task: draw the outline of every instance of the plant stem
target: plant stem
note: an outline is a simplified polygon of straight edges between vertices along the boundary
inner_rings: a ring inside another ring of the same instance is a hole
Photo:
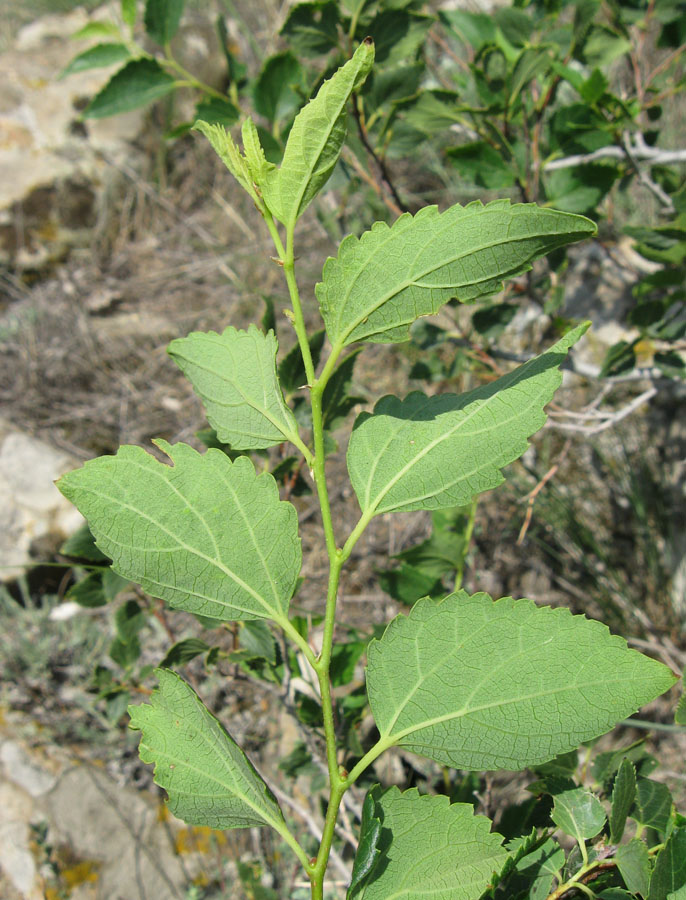
[[[198,79],[185,69],[172,55],[169,45],[164,48],[165,52],[165,56],[162,62],[165,66],[183,77],[186,84],[220,100],[227,101],[226,95]]]

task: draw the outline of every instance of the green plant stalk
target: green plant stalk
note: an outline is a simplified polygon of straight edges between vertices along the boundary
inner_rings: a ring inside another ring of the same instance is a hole
[[[195,88],[220,100],[226,101],[227,97],[219,91],[198,79],[189,72],[173,57],[169,44],[164,47],[165,58],[162,61],[163,64],[184,79],[183,86],[189,86]]]
[[[478,500],[476,495],[472,500],[467,527],[465,531],[464,542],[464,550],[459,567],[456,572],[455,582],[453,590],[456,591],[461,588],[463,579],[465,562],[471,543],[475,523]]]

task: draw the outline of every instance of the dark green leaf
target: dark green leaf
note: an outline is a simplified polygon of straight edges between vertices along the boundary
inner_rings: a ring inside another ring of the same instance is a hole
[[[115,614],[114,620],[118,638],[125,643],[132,641],[145,624],[146,618],[145,613],[135,600],[129,600],[120,607]]]
[[[451,148],[447,152],[448,159],[463,177],[477,185],[489,189],[500,189],[511,187],[515,182],[514,163],[506,161],[498,151],[485,141],[476,141]]]
[[[303,458],[294,455],[290,455],[281,460],[272,470],[272,474],[276,481],[287,489],[287,495],[290,497],[308,495],[312,494],[312,488],[310,484],[303,476]]]
[[[398,568],[379,571],[377,574],[381,588],[394,599],[407,605],[411,605],[424,596],[439,597],[445,594],[445,588],[441,580],[428,573],[423,569],[406,563]]]
[[[129,111],[156,101],[174,89],[175,81],[153,59],[138,59],[130,62],[116,73],[82,113],[83,118],[102,118]]]
[[[333,0],[315,0],[315,2],[298,3],[289,10],[287,17],[279,33],[288,39],[289,45],[296,53],[311,56],[327,53],[338,44],[339,4]]]
[[[415,55],[433,21],[430,17],[416,14],[407,10],[389,9],[382,9],[364,31],[374,39],[376,51],[375,58],[377,63],[391,66]]]
[[[95,544],[95,540],[87,523],[83,523],[75,533],[64,542],[60,549],[60,553],[65,555],[98,563],[110,561],[99,549]]]
[[[210,124],[220,124],[228,128],[237,122],[239,117],[239,111],[230,101],[213,97],[204,100],[196,106],[195,115],[195,119],[204,121]]]
[[[346,643],[335,643],[332,650],[330,675],[332,686],[349,685],[354,676],[356,666],[366,649],[366,641],[354,641]]]
[[[279,763],[278,768],[282,771],[290,778],[297,778],[300,774],[311,775],[319,771],[317,767],[313,762],[311,754],[303,742],[298,742],[290,753],[281,759]]]
[[[109,66],[130,58],[131,54],[129,49],[126,45],[118,43],[100,43],[73,58],[60,74],[60,78],[83,71]]]
[[[209,650],[209,645],[200,639],[192,637],[177,642],[170,648],[164,658],[159,664],[159,668],[170,668],[185,664],[191,660]]]
[[[256,620],[242,623],[239,634],[239,644],[241,648],[252,654],[254,658],[263,658],[273,665],[276,664],[276,643],[271,631],[266,622]]]
[[[618,847],[615,854],[618,867],[627,888],[633,894],[639,894],[643,897],[647,897],[650,880],[650,858],[646,844],[640,840],[635,838],[627,844]]]
[[[380,794],[380,785],[375,785],[367,792],[363,803],[360,827],[360,836],[347,895],[348,898],[352,897],[355,891],[374,868],[380,854],[379,845],[382,824],[381,819],[376,813],[376,804]]]
[[[676,351],[655,352],[654,361],[655,366],[666,376],[670,378],[678,378],[682,379],[686,378],[686,363],[681,354]]]
[[[485,46],[495,43],[496,31],[496,26],[492,16],[482,13],[474,13],[459,9],[441,10],[439,14],[441,22],[445,25],[464,43],[470,46],[478,52]]]
[[[664,848],[657,855],[653,872],[651,879],[648,900],[667,900],[669,894],[680,890],[686,883],[686,827],[679,827],[672,832]]]
[[[625,757],[620,766],[614,784],[612,795],[612,804],[609,818],[610,830],[610,839],[612,843],[619,843],[623,834],[627,817],[633,805],[636,794],[636,776],[635,769],[631,761]]]
[[[675,711],[675,724],[680,725],[686,725],[686,690],[684,690],[684,678],[686,678],[686,668],[682,679],[682,686],[681,684],[682,692],[678,704]]]
[[[326,385],[322,398],[323,423],[325,428],[332,431],[341,425],[351,410],[357,405],[365,402],[366,398],[349,394],[348,392],[351,386],[354,366],[358,355],[362,348],[358,348],[347,356],[341,364],[335,369]]]
[[[185,4],[183,0],[146,0],[144,22],[147,33],[161,48],[168,44],[177,32]]]
[[[584,100],[590,104],[595,104],[603,95],[608,87],[608,81],[604,74],[597,68],[594,68],[590,75],[583,83],[580,88],[579,92]]]
[[[110,645],[109,652],[110,658],[122,668],[127,669],[131,667],[139,658],[141,654],[141,645],[136,635],[130,640],[125,642],[119,638],[115,638]]]
[[[609,191],[619,175],[619,169],[614,165],[593,163],[556,170],[547,175],[545,181],[548,200],[558,208],[566,212],[582,214],[592,213]]]
[[[305,73],[297,58],[288,50],[267,59],[253,87],[253,98],[256,111],[272,123],[283,121],[297,112],[306,97]]]
[[[481,307],[475,311],[472,317],[472,324],[477,333],[490,340],[499,337],[517,313],[518,305],[510,303],[498,303]]]
[[[102,584],[105,595],[108,601],[115,599],[117,595],[130,585],[130,580],[118,574],[109,565],[102,573]]]
[[[278,378],[284,392],[288,397],[297,390],[306,386],[307,378],[301,351],[297,342],[282,360],[278,367]],[[326,334],[325,330],[320,330],[313,333],[308,340],[314,367],[318,365]]]
[[[515,46],[523,46],[527,44],[531,36],[533,25],[532,20],[528,14],[522,10],[514,7],[501,7],[496,10],[493,17],[497,26],[509,42]]]
[[[634,348],[636,342],[629,343],[623,340],[609,348],[604,359],[600,374],[601,378],[618,375],[633,369],[636,363],[636,358]]]
[[[666,832],[671,813],[672,799],[669,789],[665,784],[646,778],[639,778],[637,782],[635,804],[630,815],[643,826],[653,828],[663,836]]]
[[[98,571],[90,574],[73,585],[67,592],[66,599],[73,601],[85,608],[95,608],[107,605],[108,599],[103,589],[102,572]]]

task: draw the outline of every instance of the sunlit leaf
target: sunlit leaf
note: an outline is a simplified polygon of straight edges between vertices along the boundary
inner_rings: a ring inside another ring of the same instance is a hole
[[[173,90],[175,86],[174,78],[165,72],[155,60],[144,58],[131,61],[116,73],[93,99],[81,115],[85,118],[103,118],[132,110],[156,101]]]
[[[541,763],[609,730],[615,723],[672,686],[676,678],[666,666],[629,649],[622,638],[611,635],[606,626],[563,609],[537,608],[532,601],[507,598],[495,602],[485,593],[470,596],[462,590],[440,601],[421,599],[407,616],[398,616],[387,627],[382,638],[371,642],[368,652],[367,686],[371,708],[380,733],[381,746],[397,745],[455,768],[483,770],[504,768],[514,770]]]
[[[582,788],[576,788],[556,795],[554,799],[554,807],[550,818],[567,834],[581,842],[596,836],[604,826],[606,819],[605,812],[601,803],[591,792]]]
[[[203,456],[185,444],[170,445],[160,440],[157,444],[175,465],[165,465],[138,447],[122,446],[116,455],[95,459],[60,479],[59,488],[86,516],[99,548],[113,560],[113,568],[123,576],[140,584],[150,594],[165,600],[174,607],[225,621],[261,618],[284,619],[300,568],[301,555],[295,508],[279,500],[276,482],[267,472],[257,477],[252,461],[243,456],[232,462],[222,451],[210,449]]]
[[[464,303],[499,290],[503,280],[529,270],[534,260],[556,248],[592,235],[596,228],[588,219],[526,204],[512,205],[506,200],[492,202],[485,206],[478,202],[465,206],[455,205],[440,215],[436,206],[426,207],[415,215],[403,214],[391,227],[379,221],[359,239],[351,235],[341,243],[337,257],[328,259],[324,266],[322,282],[315,287],[330,340],[339,347],[358,341],[391,342],[409,339],[409,325],[421,316],[434,313],[452,297]]]
[[[142,731],[139,751],[142,762],[155,764],[155,782],[167,791],[171,812],[189,824],[202,825],[217,829],[241,828],[269,825],[279,830],[283,821],[278,804],[264,782],[241,750],[222,725],[206,708],[195,693],[179,676],[167,669],[156,669],[159,687],[152,693],[149,703],[129,707],[130,728]]]

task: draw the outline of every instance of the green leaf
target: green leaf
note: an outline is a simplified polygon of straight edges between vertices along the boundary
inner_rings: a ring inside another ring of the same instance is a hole
[[[488,886],[494,871],[502,866],[507,855],[500,835],[490,832],[491,822],[486,817],[474,815],[472,804],[461,803],[451,804],[446,796],[421,796],[415,788],[402,793],[397,787],[392,787],[380,796],[375,804],[375,814],[381,821],[381,830],[378,841],[378,857],[372,864],[369,874],[348,893],[349,900],[390,900],[395,897],[416,900],[477,900]]]
[[[619,174],[617,165],[597,163],[592,163],[556,170],[546,177],[546,192],[549,199],[557,208],[569,213],[591,213],[610,190]]]
[[[243,455],[233,462],[221,451],[209,449],[203,456],[185,444],[170,445],[162,440],[156,443],[175,465],[165,465],[138,447],[122,446],[116,455],[95,459],[63,477],[57,486],[86,516],[99,548],[112,557],[114,570],[140,585],[149,593],[166,601],[174,607],[225,621],[264,618],[283,622],[300,568],[301,556],[295,508],[279,500],[276,482],[267,472],[257,476],[252,462]]]
[[[650,879],[650,858],[646,844],[641,840],[634,838],[627,844],[617,847],[615,855],[618,867],[627,888],[633,894],[639,894],[643,897],[647,897]]]
[[[103,118],[129,111],[156,101],[173,90],[175,86],[175,80],[163,70],[155,60],[145,58],[133,60],[117,72],[113,76],[104,87],[93,99],[81,115],[85,118]]]
[[[587,219],[528,204],[512,205],[506,200],[492,202],[485,206],[478,202],[463,207],[457,204],[440,215],[436,206],[426,207],[415,215],[403,214],[391,227],[379,221],[359,239],[351,235],[341,243],[337,257],[328,259],[323,269],[323,281],[315,287],[329,337],[336,348],[358,341],[390,342],[408,340],[410,324],[420,316],[432,314],[453,297],[465,303],[500,290],[503,280],[529,270],[534,260],[558,247],[594,234],[595,226]]]
[[[682,692],[679,701],[675,710],[675,715],[674,720],[676,725],[686,725],[686,691],[684,688],[684,680],[686,677],[686,668],[682,677]]]
[[[333,645],[331,657],[330,676],[331,682],[334,687],[350,684],[354,676],[356,665],[365,652],[367,641],[352,641],[347,643],[337,643]]]
[[[107,605],[108,599],[103,589],[102,572],[93,572],[70,587],[66,594],[66,599],[73,601],[85,608],[95,608]]]
[[[210,649],[206,643],[198,638],[190,637],[174,643],[158,666],[161,668],[170,668],[179,665],[183,665]]]
[[[332,431],[341,425],[351,410],[357,405],[366,401],[364,397],[353,395],[349,393],[352,383],[353,369],[360,350],[356,350],[349,354],[339,366],[334,370],[325,387],[322,398],[323,423],[325,428]]]
[[[255,658],[263,658],[272,664],[276,664],[276,643],[267,623],[263,621],[257,620],[243,623],[239,635],[239,646]]]
[[[630,343],[626,341],[622,340],[612,346],[607,350],[600,374],[601,378],[618,375],[631,370],[636,365],[635,345],[635,341]]]
[[[135,640],[139,631],[144,627],[146,620],[146,615],[138,603],[134,600],[129,600],[119,608],[115,614],[114,620],[117,636],[123,643],[128,643]]]
[[[161,48],[168,44],[177,32],[186,0],[146,0],[144,19],[145,28],[147,33]]]
[[[83,523],[76,532],[65,541],[60,548],[60,553],[65,555],[98,563],[103,562],[109,562],[109,559],[96,547],[94,538],[87,523]]]
[[[71,39],[78,40],[100,38],[114,39],[116,41],[120,41],[122,37],[120,29],[115,23],[106,21],[94,21],[88,23],[73,34]]]
[[[657,855],[651,879],[648,900],[667,900],[669,894],[682,891],[686,883],[686,827],[675,828],[671,834],[665,846]]]
[[[625,758],[622,762],[617,773],[613,787],[611,812],[609,817],[610,831],[610,841],[615,844],[620,842],[623,835],[627,817],[633,805],[636,794],[636,775],[634,766],[630,760]]]
[[[137,7],[136,0],[120,0],[120,6],[122,18],[124,22],[129,28],[133,28],[135,24],[137,12]]]
[[[297,342],[282,360],[278,367],[278,377],[284,391],[289,395],[306,386],[307,378],[303,359],[299,344]],[[308,341],[314,367],[318,365],[325,338],[325,330],[318,330],[308,337]]]
[[[356,890],[376,864],[380,853],[378,845],[381,834],[382,823],[380,816],[375,814],[380,792],[379,785],[375,785],[367,792],[363,803],[360,827],[360,837],[356,854],[353,865],[351,880],[346,897],[352,898]]]
[[[551,816],[552,820],[567,834],[573,837],[578,843],[596,836],[602,829],[606,820],[605,812],[601,803],[591,792],[581,788],[576,788],[556,795],[554,799],[554,806]]]
[[[211,124],[221,125],[225,127],[230,127],[238,121],[239,115],[239,111],[230,101],[218,98],[212,97],[204,100],[196,106],[195,114],[195,118]]]
[[[415,57],[419,47],[424,40],[428,30],[434,21],[432,17],[417,14],[407,10],[391,9],[382,9],[363,31],[374,39],[376,50],[376,62],[388,66],[392,66],[410,57]]]
[[[532,601],[507,598],[495,602],[485,593],[469,596],[462,590],[440,601],[421,599],[407,616],[397,616],[388,626],[380,640],[373,640],[368,647],[367,689],[382,748],[397,745],[450,766],[469,770],[518,769],[542,763],[608,731],[614,724],[673,685],[675,678],[667,667],[632,650],[601,623],[572,615],[567,609],[537,608]]]
[[[129,707],[130,728],[142,731],[139,752],[142,762],[155,764],[154,778],[156,783],[168,792],[170,811],[189,824],[202,825],[219,830],[270,825],[280,832],[283,828],[283,820],[279,806],[261,777],[222,725],[206,708],[195,693],[178,675],[167,669],[156,669],[159,686],[151,695],[150,703]]]
[[[445,587],[440,579],[427,572],[422,568],[408,564],[403,564],[399,568],[378,571],[377,575],[380,587],[394,599],[407,605],[412,605],[419,599],[423,597],[438,597],[445,594]]]
[[[681,354],[676,351],[655,352],[654,360],[654,364],[666,377],[686,379],[686,362]]]
[[[334,0],[315,0],[315,2],[298,3],[289,10],[287,17],[279,33],[288,39],[289,44],[296,52],[308,56],[314,56],[326,53],[337,46],[338,38],[339,4]]]
[[[501,189],[511,187],[515,182],[515,171],[512,163],[507,161],[498,151],[485,141],[477,141],[450,148],[447,152],[447,157],[462,176],[478,186],[488,189]]]
[[[304,71],[297,58],[288,50],[267,59],[253,87],[253,98],[255,110],[271,122],[278,122],[289,118],[302,104],[305,87]]]
[[[449,27],[462,42],[472,47],[476,51],[480,51],[484,46],[495,43],[496,27],[492,16],[481,13],[473,13],[459,9],[445,11],[441,9],[439,16],[442,22]]]
[[[581,325],[571,331],[548,351],[493,382],[461,395],[446,394],[429,397],[420,392],[413,392],[403,401],[391,396],[382,398],[371,413],[363,413],[357,418],[349,444],[347,458],[351,481],[364,515],[368,517],[388,512],[467,505],[473,497],[503,483],[501,468],[521,456],[528,448],[528,438],[542,427],[546,419],[543,409],[561,382],[559,368],[567,351],[585,332],[587,325]]]
[[[102,573],[102,584],[105,595],[108,601],[114,600],[119,593],[129,586],[130,580],[121,576],[112,570],[111,566],[107,566]]]
[[[530,887],[526,900],[545,900],[549,895],[554,877],[557,878],[565,863],[565,854],[561,847],[552,840],[547,840],[544,844],[524,856],[518,863],[517,868],[521,875],[530,881]],[[511,850],[509,843],[506,849]]]
[[[672,803],[671,793],[667,785],[648,778],[639,778],[637,782],[635,804],[630,814],[635,820],[645,827],[653,828],[664,836],[667,829],[671,813]]]
[[[60,74],[60,78],[83,71],[109,66],[130,58],[131,54],[129,49],[126,45],[118,43],[100,43],[73,58]]]
[[[322,85],[316,97],[308,102],[297,115],[289,134],[281,166],[266,173],[263,179],[258,181],[265,201],[272,214],[288,228],[292,227],[308,205],[328,180],[339,157],[346,134],[346,106],[351,93],[361,86],[371,68],[374,57],[374,44],[364,40],[350,60]]]
[[[170,343],[168,352],[191,382],[204,404],[210,424],[216,430],[219,440],[241,450],[266,448],[297,437],[297,425],[293,414],[284,401],[277,378],[276,365],[277,341],[272,331],[266,335],[252,323],[247,331],[238,330],[231,326],[227,327],[221,335],[215,332],[196,332]]]

